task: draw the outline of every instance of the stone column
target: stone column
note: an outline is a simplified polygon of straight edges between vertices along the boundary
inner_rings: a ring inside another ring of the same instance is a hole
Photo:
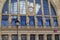
[[[53,33],[52,36],[52,40],[55,40],[55,37]]]
[[[9,39],[7,40],[12,40],[12,37],[10,33],[9,35]]]
[[[9,13],[8,11],[9,16],[8,23],[9,21],[9,26],[7,27],[11,28],[11,12],[10,14],[11,10],[11,0],[9,0],[9,5],[8,3],[9,7],[8,5],[9,8],[8,9]]]
[[[18,35],[18,40],[21,40],[21,34]]]
[[[37,24],[38,25],[37,23],[38,21],[35,15],[35,27],[38,28]]]
[[[59,40],[60,40],[60,33],[59,35]]]
[[[47,40],[47,36],[48,35],[44,34],[44,40]]]
[[[36,38],[34,39],[39,40],[38,37],[39,39],[38,34],[36,34]]]
[[[27,14],[27,20],[26,18],[27,22],[27,28],[29,28],[29,19]]]
[[[30,34],[27,34],[27,40],[30,40]]]
[[[1,33],[0,35],[0,40],[2,40]]]
[[[42,15],[43,19],[42,17],[43,23],[44,28],[46,28],[45,23],[44,12],[43,8],[44,10],[43,4],[43,0],[41,0],[41,2],[42,6],[41,4],[42,10]]]

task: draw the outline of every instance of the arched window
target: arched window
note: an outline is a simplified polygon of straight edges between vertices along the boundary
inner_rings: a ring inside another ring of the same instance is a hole
[[[50,2],[51,8],[51,10],[52,16],[56,16],[56,12],[52,4]]]
[[[50,0],[6,0],[5,4],[4,5],[2,10],[2,25],[8,25],[11,24],[13,26],[15,25],[15,20],[16,18],[15,17],[19,17],[19,20],[20,20],[20,26],[27,26],[28,24],[29,26],[34,26],[37,25],[39,28],[40,26],[47,26],[48,27],[54,26],[55,27],[55,26],[58,26],[57,14],[54,7],[52,4]],[[12,21],[8,24],[9,18]],[[28,23],[27,23],[27,20],[26,19],[28,18]],[[4,14],[8,14],[8,15],[4,15]],[[3,17],[5,17],[4,19]],[[36,19],[38,19],[36,20]],[[52,21],[53,20],[53,22]],[[6,19],[5,19],[6,18]],[[11,18],[11,19],[10,18]],[[5,24],[6,23],[6,24]],[[52,25],[53,24],[53,25]]]
[[[27,8],[25,7],[28,6],[28,10],[31,12],[33,10],[34,4],[34,0],[29,0],[27,1],[27,5],[26,4],[26,0],[21,0],[19,1],[20,9],[20,14],[26,14],[26,10]],[[18,4],[17,0],[11,0],[10,7],[11,8],[10,11],[11,14],[17,14],[18,10],[18,5],[16,4]],[[35,0],[36,2],[35,1],[36,7],[36,14],[42,14],[41,5],[41,0]],[[6,4],[5,2],[2,12],[2,13],[7,14],[8,12],[8,3],[9,5],[8,0],[6,0]]]
[[[58,25],[57,15],[53,5],[51,4],[53,3],[50,3],[51,9],[51,15],[53,19],[53,24],[56,28]]]
[[[8,0],[6,0],[5,4],[3,6],[2,13],[4,14],[8,14]]]

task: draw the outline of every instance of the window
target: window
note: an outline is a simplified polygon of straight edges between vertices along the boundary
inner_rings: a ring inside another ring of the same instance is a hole
[[[21,26],[26,26],[26,16],[20,16],[20,22]]]
[[[26,34],[22,34],[21,36],[21,40],[27,40],[27,35]]]
[[[44,10],[44,15],[49,15],[49,11],[48,4],[48,0],[43,0],[43,4]]]
[[[51,26],[50,19],[50,17],[45,17],[46,21],[45,23],[47,27],[50,26]]]
[[[43,37],[43,35],[39,35],[39,40],[44,40]]]
[[[2,12],[4,14],[8,14],[8,0],[6,0],[6,1],[3,7]]]
[[[2,40],[8,40],[8,36],[6,35],[2,35]]]
[[[53,24],[55,27],[58,26],[58,22],[56,17],[53,17]]]
[[[51,8],[51,10],[52,16],[56,16],[56,12],[52,4],[50,2]]]
[[[11,13],[13,14],[17,14],[17,10],[18,12],[17,7],[18,9],[17,4],[17,0],[11,0]]]
[[[8,26],[8,18],[10,17],[3,15],[2,16],[2,26]]]
[[[12,35],[12,40],[17,40],[18,36],[17,38],[17,35]]]
[[[52,40],[52,35],[48,34],[50,35],[47,35],[47,40]]]
[[[59,40],[59,35],[57,33],[55,36],[55,40]]]
[[[30,35],[30,40],[35,40],[35,35],[33,34]]]
[[[34,7],[33,3],[34,5],[34,1],[32,0],[28,0],[28,6]]]
[[[34,2],[34,0],[28,0],[28,2],[27,3],[29,12],[33,12]]]
[[[42,15],[41,4],[41,0],[35,0],[36,6],[36,14],[37,14],[40,15],[38,14]]]
[[[3,4],[2,14],[0,15],[3,15],[1,21],[2,19],[1,24],[3,26],[7,26],[11,24],[11,26],[15,26],[16,25],[15,22],[18,16],[20,20],[18,21],[20,21],[20,25],[21,27],[25,27],[29,24],[30,27],[35,27],[37,23],[38,28],[39,27],[41,27],[45,26],[49,27],[54,26],[55,27],[59,26],[57,18],[57,14],[55,13],[57,13],[53,5],[50,0],[19,0],[19,3],[18,0],[9,0],[11,1],[7,0],[6,1],[4,5]],[[29,23],[25,22],[28,20],[26,18],[28,17],[29,18],[28,22],[29,20]],[[9,21],[9,24],[8,21],[8,20],[12,20],[10,21],[12,22]],[[51,23],[52,21],[53,25]],[[10,3],[9,4],[9,2],[10,2]],[[18,7],[19,7],[19,8],[18,9]],[[50,8],[49,9],[49,7],[50,7]],[[30,13],[30,14],[29,15],[29,13]],[[36,18],[37,19],[35,19],[35,18]],[[42,20],[42,18],[43,18],[43,19]],[[43,20],[44,19],[46,20]],[[36,20],[36,23],[35,21]],[[43,23],[43,21],[44,21],[44,22]]]
[[[37,18],[38,24],[37,22],[38,26],[43,26],[43,21],[41,16],[37,16]]]
[[[34,17],[34,16],[29,16],[29,26],[34,26],[35,24],[34,20],[35,22]]]
[[[12,18],[11,25],[14,26],[16,25],[15,20],[16,22],[17,16],[12,16]]]
[[[26,14],[26,2],[25,1],[27,0],[20,0],[20,14]]]

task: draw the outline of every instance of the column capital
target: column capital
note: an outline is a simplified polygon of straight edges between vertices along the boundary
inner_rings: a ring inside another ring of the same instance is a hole
[[[9,36],[13,35],[11,34],[7,35]]]
[[[30,34],[27,34],[27,36],[30,36]]]

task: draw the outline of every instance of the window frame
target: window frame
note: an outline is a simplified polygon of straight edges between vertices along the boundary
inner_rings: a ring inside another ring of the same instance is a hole
[[[9,16],[7,15],[2,15],[1,21],[2,19],[1,24],[3,25],[0,26],[8,26],[9,24],[8,20],[9,18]],[[6,16],[7,18],[5,18]],[[5,17],[4,18],[4,16],[5,16]],[[2,24],[2,23],[3,23],[4,24]]]
[[[34,16],[28,16],[29,18],[29,26],[35,26],[35,20]],[[32,23],[33,23],[33,24],[32,25]]]

